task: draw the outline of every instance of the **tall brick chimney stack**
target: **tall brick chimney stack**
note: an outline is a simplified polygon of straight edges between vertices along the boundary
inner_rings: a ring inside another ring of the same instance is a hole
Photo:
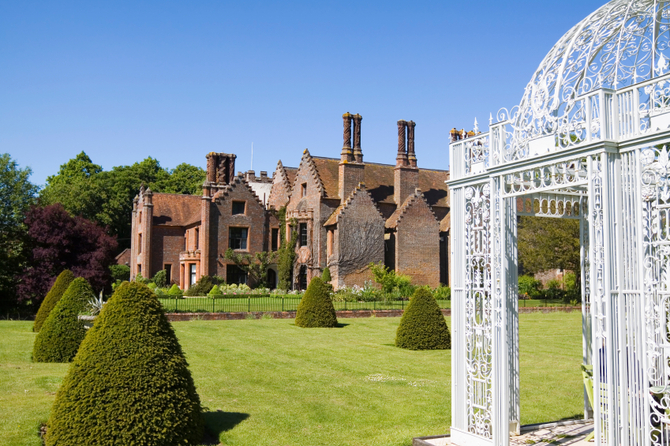
[[[350,162],[354,161],[351,142],[352,132],[352,125],[353,115],[348,112],[343,115],[343,146],[341,154],[341,162]]]
[[[359,183],[364,182],[364,169],[363,156],[360,145],[360,128],[362,117],[359,115],[353,115],[347,112],[343,115],[344,133],[344,142],[339,165],[339,184],[338,191],[341,202],[344,202]],[[354,125],[354,146],[353,151],[351,146],[352,130],[352,121]]]
[[[206,181],[214,185],[220,186],[230,184],[235,176],[235,165],[236,155],[232,154],[211,152],[206,155],[207,161],[207,177]]]
[[[394,200],[397,206],[401,206],[408,197],[413,194],[418,186],[418,176],[419,172],[416,162],[416,156],[414,150],[414,131],[415,123],[411,121],[398,120],[398,149],[396,161],[396,166],[394,170]],[[406,145],[406,137],[408,141]]]
[[[414,137],[415,121],[407,121],[407,138],[408,142],[407,149],[407,156],[410,166],[416,168],[417,166],[417,161],[415,151]]]
[[[396,167],[407,166],[408,164],[405,141],[406,137],[406,130],[407,124],[405,120],[400,120],[397,122],[398,130],[398,150],[396,160]]]
[[[354,146],[353,151],[354,161],[357,163],[363,163],[363,155],[361,147],[361,125],[362,117],[359,113],[353,116],[354,126]]]

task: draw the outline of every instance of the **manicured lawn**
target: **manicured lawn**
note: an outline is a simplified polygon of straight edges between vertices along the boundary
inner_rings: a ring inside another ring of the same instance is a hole
[[[345,326],[337,329],[300,329],[290,320],[194,321],[173,323],[191,367],[203,404],[208,408],[207,421],[224,445],[409,445],[413,436],[446,434],[450,421],[450,351],[410,352],[392,346],[399,318],[341,319]],[[567,418],[582,412],[580,365],[581,359],[581,316],[577,313],[535,314],[521,314],[521,348],[522,424]],[[67,369],[67,364],[34,364],[30,360],[33,339],[32,322],[0,321],[0,445],[40,445],[36,432],[39,421],[47,419],[55,392]]]

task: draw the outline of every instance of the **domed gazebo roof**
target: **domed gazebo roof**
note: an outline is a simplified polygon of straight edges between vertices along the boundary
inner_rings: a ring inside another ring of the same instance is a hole
[[[529,140],[539,136],[557,133],[566,122],[578,97],[602,88],[614,90],[667,74],[670,70],[670,2],[647,0],[613,0],[597,10],[568,31],[549,52],[532,77],[517,110],[513,111],[514,140],[517,148]]]

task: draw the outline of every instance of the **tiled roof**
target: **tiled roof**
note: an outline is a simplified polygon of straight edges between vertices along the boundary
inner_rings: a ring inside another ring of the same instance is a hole
[[[167,194],[163,193],[153,193],[153,224],[157,225],[176,226],[187,226],[201,221],[201,196],[195,195]]]
[[[367,190],[375,202],[382,203],[394,203],[394,165],[371,163],[365,163],[365,175],[364,180]],[[419,169],[419,187],[429,205],[434,206],[448,207],[448,189],[445,181],[449,179],[449,171],[438,170]],[[338,184],[339,180],[339,159],[318,157],[312,156],[313,160],[325,189],[327,198],[339,198]]]
[[[288,179],[289,185],[289,189],[292,188],[297,174],[298,168],[290,167],[284,167],[284,170]]]

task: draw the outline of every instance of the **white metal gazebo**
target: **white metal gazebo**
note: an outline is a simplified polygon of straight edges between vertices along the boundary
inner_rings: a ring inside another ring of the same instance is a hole
[[[595,442],[604,445],[669,445],[670,437],[670,1],[636,0],[614,0],[602,7],[567,32],[545,57],[529,83],[519,106],[501,112],[485,133],[452,142],[450,147],[451,175],[453,336],[452,371],[452,443],[459,445],[509,445],[509,435],[519,431],[519,384],[516,224],[518,214],[581,220],[584,363],[593,364]],[[587,415],[592,410],[585,401]]]

